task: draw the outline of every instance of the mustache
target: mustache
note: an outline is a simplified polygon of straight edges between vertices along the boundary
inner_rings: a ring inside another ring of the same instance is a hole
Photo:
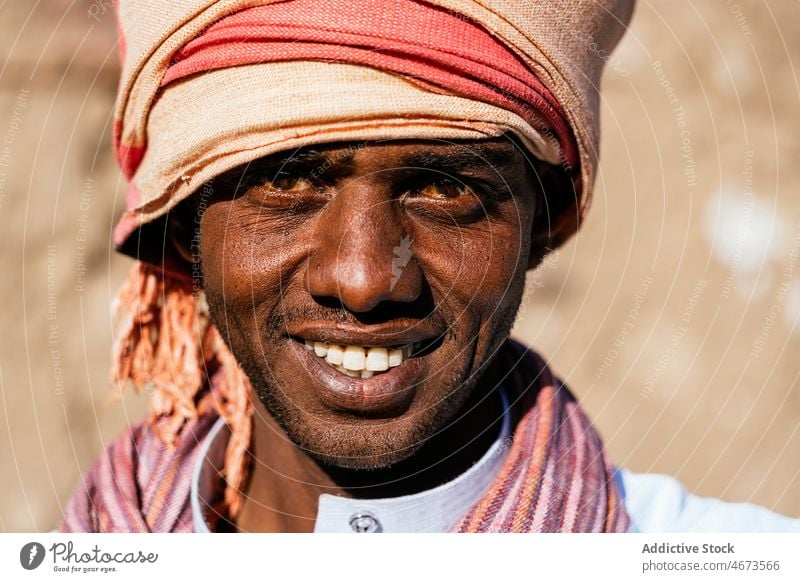
[[[385,324],[391,322],[395,323],[400,321],[412,328],[415,324],[424,323],[447,334],[452,333],[446,321],[452,321],[440,306],[435,305],[432,298],[422,296],[413,302],[384,302],[367,312],[358,313],[349,310],[337,300],[330,298],[316,298],[311,302],[301,305],[289,305],[283,302],[279,303],[269,316],[266,323],[266,332],[273,337],[284,335],[293,322],[302,321],[329,322],[333,324],[346,324],[354,327]]]

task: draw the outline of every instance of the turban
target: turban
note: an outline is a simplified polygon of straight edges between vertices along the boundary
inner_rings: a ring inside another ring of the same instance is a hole
[[[118,248],[133,255],[138,247],[132,236],[139,227],[164,215],[208,180],[232,168],[276,152],[318,143],[402,138],[475,139],[514,134],[536,158],[568,169],[576,191],[552,193],[573,198],[566,206],[573,216],[563,231],[550,233],[555,246],[572,234],[588,207],[598,159],[599,125],[599,84],[604,62],[620,38],[632,12],[633,0],[594,0],[577,3],[565,0],[433,0],[426,2],[415,0],[180,0],[166,3],[153,0],[120,0],[118,11],[123,68],[115,114],[114,141],[119,163],[130,184],[124,214],[114,233]]]
[[[574,191],[545,193],[572,198],[558,207],[573,217],[549,233],[554,247],[573,234],[588,206],[598,159],[599,125],[599,82],[605,60],[620,38],[632,12],[633,0],[271,0],[120,0],[117,11],[123,68],[115,111],[114,142],[118,161],[129,182],[125,211],[113,234],[119,250],[144,259],[147,227],[219,174],[270,154],[313,144],[388,139],[481,139],[513,134],[536,159],[562,166],[573,181]],[[211,409],[222,415],[232,429],[225,462],[227,512],[235,516],[240,502],[239,489],[245,479],[252,413],[249,382],[210,320],[202,298],[170,265],[165,252],[160,270],[137,262],[117,299],[113,379],[119,387],[129,380],[137,387],[153,386],[152,426],[163,442],[178,443],[181,429]]]

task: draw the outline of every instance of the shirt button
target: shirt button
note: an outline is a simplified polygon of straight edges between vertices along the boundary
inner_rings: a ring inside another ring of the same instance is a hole
[[[349,523],[354,532],[359,533],[380,533],[382,530],[381,524],[373,514],[365,511],[354,514],[350,519]]]

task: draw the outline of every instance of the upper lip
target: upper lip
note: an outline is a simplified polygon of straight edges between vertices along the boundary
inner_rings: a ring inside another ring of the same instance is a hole
[[[290,326],[287,330],[290,336],[307,340],[338,344],[378,347],[390,347],[423,342],[433,339],[441,335],[424,322],[417,321],[410,324],[395,323],[376,325],[365,327],[355,327],[349,324],[333,323],[316,323],[308,322],[294,326]]]

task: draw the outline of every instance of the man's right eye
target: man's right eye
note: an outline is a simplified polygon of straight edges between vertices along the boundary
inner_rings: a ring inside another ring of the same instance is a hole
[[[426,184],[422,187],[417,189],[416,195],[425,198],[441,200],[453,199],[458,197],[471,195],[472,193],[470,189],[464,185],[449,179],[443,179]]]
[[[302,168],[295,170],[275,170],[260,172],[251,176],[242,190],[246,198],[260,207],[266,206],[278,209],[291,208],[293,212],[298,212],[304,208],[310,210],[318,208],[329,200],[329,189],[309,172]]]
[[[283,171],[276,174],[273,178],[259,183],[259,187],[269,190],[284,192],[306,191],[315,187],[310,180],[302,176]]]

